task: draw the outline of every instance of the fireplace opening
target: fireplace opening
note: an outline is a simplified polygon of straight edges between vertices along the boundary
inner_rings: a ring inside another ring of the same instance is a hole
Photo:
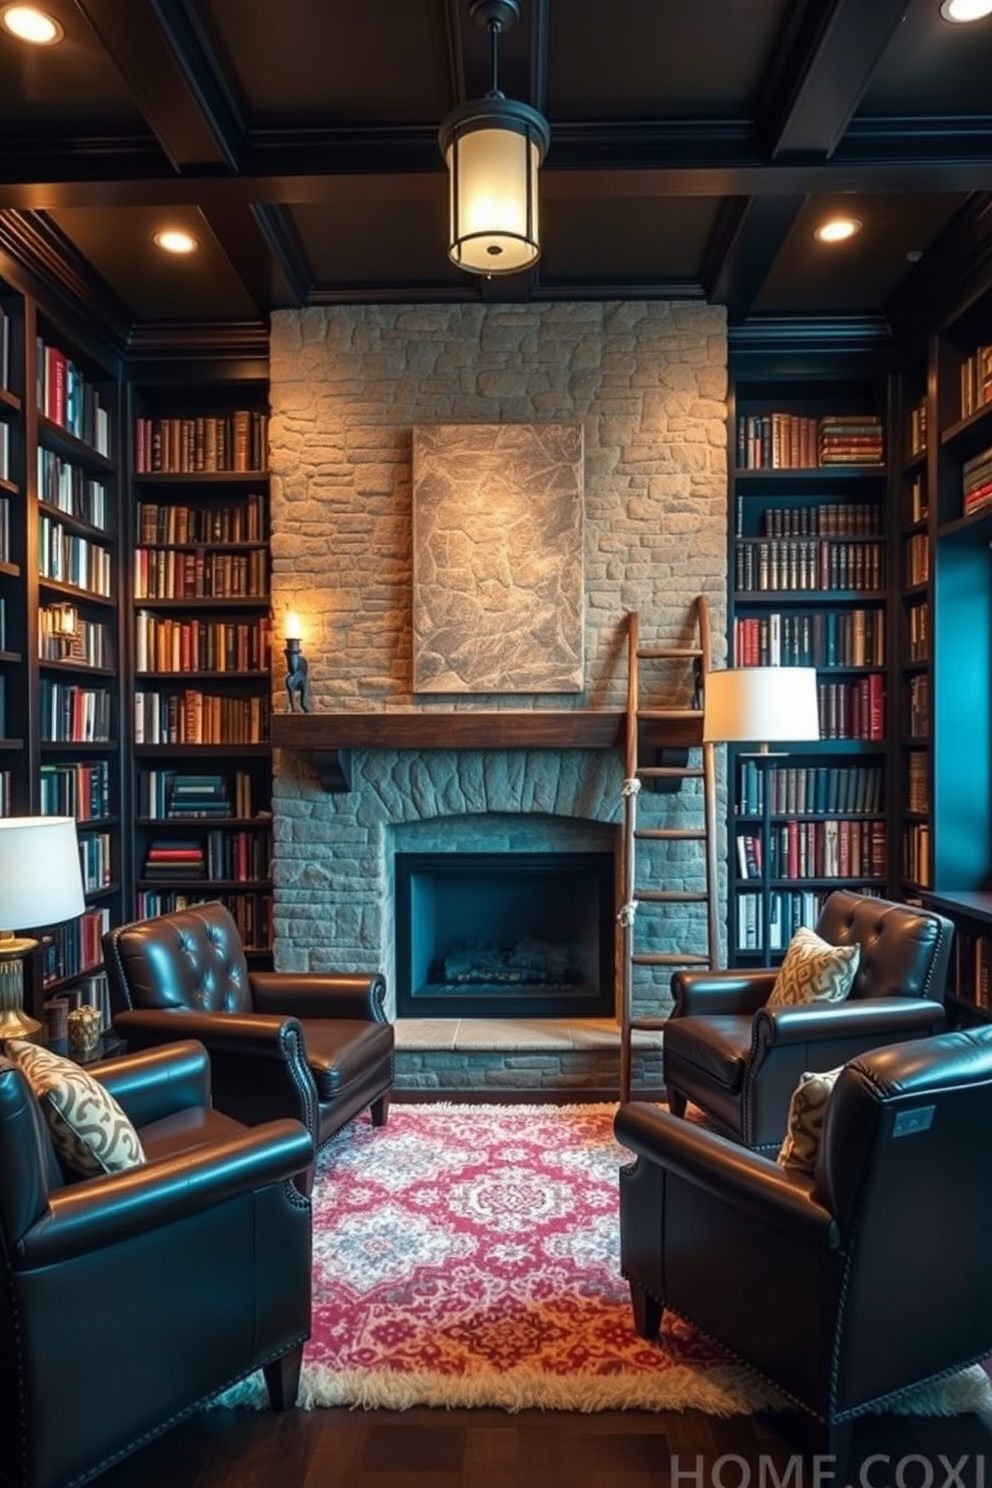
[[[397,1014],[402,1017],[610,1017],[614,1011],[614,862],[613,853],[397,853],[394,858]]]

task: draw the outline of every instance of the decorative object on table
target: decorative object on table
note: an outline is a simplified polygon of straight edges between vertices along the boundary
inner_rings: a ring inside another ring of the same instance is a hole
[[[79,1006],[67,1014],[67,1032],[69,1049],[72,1056],[84,1060],[92,1058],[99,1045],[102,1029],[102,1016],[97,1008],[90,1006]]]
[[[45,1022],[46,1037],[49,1042],[68,1039],[68,1018],[69,1002],[67,997],[57,996],[45,1000],[43,1007]]]
[[[493,694],[579,693],[584,687],[583,432],[581,424],[440,424],[416,426],[413,435],[413,686],[416,693]]]
[[[39,943],[30,937],[15,937],[14,930],[57,924],[83,914],[85,907],[76,825],[72,817],[45,816],[41,817],[12,817],[0,820],[0,926],[7,927],[0,934],[0,1039],[30,1037],[40,1031],[43,1025],[23,1010],[23,960]]]
[[[520,17],[519,0],[469,0],[469,16],[489,33],[491,86],[485,97],[462,104],[446,116],[439,129],[438,143],[449,172],[449,258],[461,269],[488,277],[522,271],[532,266],[540,257],[538,186],[538,172],[551,140],[546,118],[527,104],[507,99],[498,86],[498,36]]]
[[[289,612],[286,620],[284,653],[287,665],[287,672],[285,682],[289,711],[295,712],[298,699],[300,711],[306,713],[310,712],[310,688],[308,663],[302,652],[302,633],[300,623],[294,612]]]

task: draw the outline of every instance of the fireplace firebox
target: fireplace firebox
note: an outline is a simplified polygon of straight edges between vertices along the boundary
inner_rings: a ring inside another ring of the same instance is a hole
[[[397,1015],[401,1017],[475,1017],[479,1018],[608,1017],[614,1013],[614,941],[615,861],[611,852],[401,853],[394,856]]]

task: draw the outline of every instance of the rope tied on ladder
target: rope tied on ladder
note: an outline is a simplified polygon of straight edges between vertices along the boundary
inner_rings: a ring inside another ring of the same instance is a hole
[[[623,928],[628,928],[634,925],[638,903],[634,898],[622,905],[617,915],[617,923]]]
[[[621,794],[624,799],[632,796],[636,796],[641,790],[641,781],[636,778],[628,778],[623,781]]]

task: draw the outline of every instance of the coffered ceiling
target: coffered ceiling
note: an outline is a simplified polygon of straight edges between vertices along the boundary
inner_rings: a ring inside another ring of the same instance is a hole
[[[992,18],[957,27],[941,19],[937,0],[521,0],[521,19],[500,41],[500,81],[506,94],[540,109],[549,121],[552,141],[540,178],[542,257],[534,270],[491,280],[463,273],[446,256],[447,183],[436,131],[450,109],[488,88],[488,42],[461,0],[50,0],[45,6],[65,30],[60,44],[34,49],[0,31],[0,247],[87,299],[124,339],[141,326],[224,321],[259,322],[275,307],[362,301],[494,301],[669,297],[719,300],[737,325],[768,316],[912,317],[992,253]],[[857,237],[829,250],[812,237],[818,221],[838,210],[862,221]],[[154,247],[151,234],[163,225],[187,227],[202,245],[189,258],[169,258]]]

